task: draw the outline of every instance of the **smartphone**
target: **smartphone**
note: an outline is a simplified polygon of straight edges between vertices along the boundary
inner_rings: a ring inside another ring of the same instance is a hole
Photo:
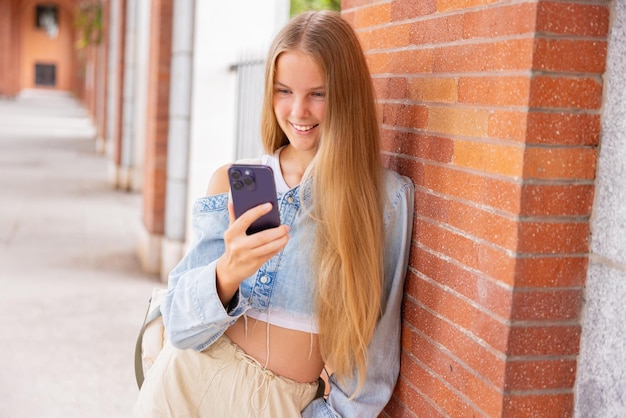
[[[270,228],[276,227],[280,225],[280,218],[278,209],[276,188],[274,178],[273,171],[270,166],[262,165],[234,164],[228,169],[229,180],[235,216],[237,218],[250,209],[261,204],[268,202],[272,204],[272,210],[268,213],[262,216],[253,222],[246,232],[249,235]]]

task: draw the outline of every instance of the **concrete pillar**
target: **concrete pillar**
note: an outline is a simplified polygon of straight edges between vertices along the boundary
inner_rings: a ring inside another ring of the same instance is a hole
[[[591,221],[592,230],[591,251],[585,289],[585,302],[582,319],[583,328],[576,385],[575,417],[598,417],[623,416],[626,409],[626,349],[625,341],[626,327],[626,249],[626,171],[626,78],[623,71],[626,60],[626,2],[613,1],[611,11],[613,18],[608,44],[607,67],[605,75],[602,132],[594,202]]]
[[[136,40],[137,0],[126,0],[126,9],[125,41],[124,56],[124,74],[122,114],[122,125],[120,155],[120,161],[115,178],[116,187],[123,189],[130,189],[131,185],[131,171],[134,158],[133,153],[134,122],[135,76],[136,54]]]
[[[109,181],[113,186],[117,186],[117,167],[119,167],[121,160],[121,131],[120,127],[122,103],[122,80],[123,70],[122,66],[124,49],[123,36],[125,17],[124,9],[125,4],[124,0],[110,0],[109,5],[109,19],[107,20],[109,29],[108,36],[107,82],[106,109],[107,116],[106,125],[106,153],[110,157],[109,164]]]
[[[168,144],[165,220],[165,234],[162,247],[161,266],[161,278],[165,281],[169,272],[181,258],[184,252],[186,216],[187,212],[187,190],[190,135],[191,101],[191,90],[193,55],[193,44],[195,0],[179,0],[174,3],[173,22],[172,57],[172,74],[170,86],[170,98]]]

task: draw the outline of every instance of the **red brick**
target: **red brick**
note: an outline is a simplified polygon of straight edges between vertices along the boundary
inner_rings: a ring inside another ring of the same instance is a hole
[[[449,15],[441,17],[425,20],[420,20],[411,24],[410,39],[410,44],[425,45],[430,45],[440,43],[451,42],[462,39],[463,31],[463,15]]]
[[[409,44],[410,34],[410,25],[406,24],[399,24],[399,25],[380,27],[367,32],[367,42],[363,44],[365,49],[383,49],[400,48]]]
[[[532,418],[536,417],[549,418],[556,418],[569,417],[573,416],[573,393],[548,393],[546,394],[512,395],[505,396],[503,417],[512,418]]]
[[[575,255],[555,257],[551,255],[544,257],[536,255],[530,258],[525,257],[517,259],[515,269],[515,287],[579,287],[584,284],[587,271],[588,261],[586,256]]]
[[[535,20],[537,12],[537,5],[534,3],[525,3],[509,6],[493,7],[474,12],[467,12],[462,15],[463,19],[463,37],[467,39],[476,38],[491,38],[534,33],[535,27]]]
[[[378,0],[342,0],[341,3],[342,12],[346,10],[356,7],[368,5],[376,2]]]
[[[589,114],[558,112],[557,113],[549,112],[532,111],[528,113],[527,140],[527,144],[548,144],[571,145],[598,145],[600,136],[600,115],[596,114]]]
[[[461,45],[431,48],[434,54],[433,72],[438,73],[473,72],[488,72],[512,70],[526,70],[531,69],[534,43],[533,39],[511,39],[507,40],[485,43],[465,43]]]
[[[453,293],[446,287],[435,285],[419,277],[407,283],[407,289],[410,294],[417,295],[421,304],[435,312],[439,315],[474,335],[496,350],[504,352],[507,344],[508,330],[503,319],[478,309]]]
[[[516,391],[554,389],[571,389],[574,385],[576,370],[576,360],[572,358],[570,359],[522,360],[508,361],[506,368],[507,380],[505,386],[505,391]]]
[[[488,133],[489,137],[520,142],[525,142],[527,134],[528,113],[524,111],[508,111],[492,110],[489,119],[489,128]]]
[[[503,355],[497,354],[492,350],[488,349],[467,332],[451,325],[415,303],[405,299],[403,309],[405,321],[431,340],[435,341],[486,380],[497,387],[504,384],[505,372],[505,362]],[[405,369],[404,374],[412,381],[420,381],[412,379]]]
[[[597,158],[597,151],[595,148],[579,147],[567,148],[543,147],[527,147],[525,151],[524,168],[524,178],[529,179],[593,180],[595,178]]]
[[[579,318],[582,305],[582,288],[573,289],[569,288],[561,289],[549,289],[541,288],[536,290],[532,290],[517,291],[513,292],[513,302],[510,320],[527,321],[558,321],[575,320]]]
[[[378,99],[406,99],[408,92],[408,81],[406,77],[379,77],[377,78],[373,78],[373,83],[375,92]]]
[[[552,254],[561,253],[568,254],[587,253],[589,249],[589,243],[590,231],[588,222],[569,222],[565,221],[561,222],[534,222],[526,221],[520,223],[518,234],[519,238],[517,251],[521,253],[535,253]]]
[[[533,63],[533,70],[577,73],[599,74],[603,74],[605,70],[607,50],[607,45],[606,41],[599,40],[545,39],[540,39],[535,40],[535,49]]]
[[[480,305],[485,309],[503,318],[508,318],[511,313],[512,303],[511,291],[495,281],[464,268],[450,261],[436,256],[420,248],[416,248],[412,252],[410,258],[410,265],[422,274],[443,286],[447,287]],[[416,275],[409,274],[406,285],[407,293],[419,300],[419,295],[411,293],[412,286],[411,281],[419,279]]]
[[[448,0],[446,1],[439,1],[437,4],[437,12],[443,12],[464,9],[495,3],[499,0]]]
[[[414,101],[421,102],[455,103],[457,100],[457,81],[453,78],[412,78],[409,82],[409,89],[407,98]]]
[[[433,49],[414,49],[410,50],[404,50],[386,53],[390,62],[388,66],[388,72],[395,74],[430,74],[433,70]]]
[[[500,209],[512,213],[517,213],[519,210],[521,188],[519,184],[502,180],[485,177],[445,167],[433,165],[425,165],[423,168],[423,182],[418,183],[435,192],[471,201],[488,206],[495,209]]]
[[[410,19],[421,16],[424,16],[432,14],[436,12],[436,0],[407,1],[403,0],[392,0],[391,5],[391,17],[392,21],[398,21]]]
[[[427,397],[432,400],[449,416],[462,416],[475,411],[455,392],[408,356],[404,355],[402,357],[403,361],[402,366],[408,380],[415,382],[428,382],[419,386],[420,391]],[[424,413],[420,411],[413,411],[420,416]]]
[[[609,21],[610,15],[608,5],[599,5],[568,3],[553,2],[540,2],[538,5],[536,32],[555,35],[572,35],[594,37],[603,37],[607,36],[609,29]]]
[[[414,386],[410,385],[409,380],[401,374],[394,393],[395,397],[399,404],[406,408],[414,414],[409,417],[413,418],[422,416],[433,417],[444,417],[445,415],[433,406],[433,401],[424,397],[421,392],[418,392]],[[404,415],[400,415],[402,418]]]
[[[433,106],[428,107],[428,121],[427,128],[430,132],[444,134],[478,137],[488,137],[488,125],[490,113],[485,109],[472,109],[455,107]]]
[[[473,205],[469,205],[458,201],[422,192],[419,189],[416,193],[416,212],[421,217],[429,218],[440,223],[447,224],[455,228],[466,232],[483,240],[514,251],[517,244],[517,222],[511,218],[480,209]]]
[[[377,53],[373,54],[367,54],[366,58],[370,72],[373,75],[390,73],[391,69],[391,60],[390,54],[386,53]]]
[[[389,103],[383,105],[383,124],[418,129],[422,129],[426,127],[428,116],[428,112],[427,108],[423,106]]]
[[[400,173],[412,179],[413,182],[418,185],[423,184],[424,172],[423,170],[424,166],[414,160],[388,154],[382,154],[381,159],[383,165]]]
[[[454,143],[454,154],[453,163],[458,166],[495,174],[514,177],[521,177],[523,164],[524,151],[522,147],[508,144],[498,144],[491,142],[470,141],[456,140]]]
[[[578,109],[590,109],[595,110],[600,108],[602,100],[602,84],[601,80],[596,78],[537,76],[531,80],[529,107],[537,108]]]
[[[520,326],[511,326],[509,345],[507,353],[508,356],[573,356],[577,355],[579,351],[580,333],[580,325],[574,325],[532,326]]]
[[[458,87],[458,101],[462,103],[486,105],[497,107],[506,106],[526,106],[528,103],[528,98],[530,86],[530,81],[528,77],[520,76],[488,76],[484,77],[463,77],[459,78]]]
[[[374,4],[369,7],[358,9],[355,13],[354,23],[357,29],[380,25],[389,22],[391,19],[391,7],[390,3],[384,3],[380,4]]]
[[[509,213],[519,213],[520,207],[520,200],[521,186],[517,181],[513,180],[509,181],[505,180],[486,177],[482,182],[483,186],[482,191],[482,202],[489,207],[502,210]]]
[[[522,205],[520,211],[520,215],[531,216],[590,216],[592,207],[594,194],[594,186],[587,184],[563,185],[527,184],[522,187]]]
[[[449,355],[434,343],[418,334],[406,328],[403,333],[410,333],[411,339],[407,349],[416,359],[441,379],[448,383],[456,390],[462,393],[481,410],[485,412],[490,416],[499,416],[502,408],[502,393],[495,387],[470,370],[467,370],[465,366]]]
[[[445,163],[451,161],[453,150],[453,141],[447,138],[388,129],[383,129],[381,133],[383,149],[395,153],[408,155],[421,159]]]
[[[482,271],[487,275],[505,284],[512,284],[515,261],[505,252],[477,242],[464,234],[458,234],[432,224],[418,220],[414,225],[415,235],[420,244],[455,260],[459,263],[468,267]]]

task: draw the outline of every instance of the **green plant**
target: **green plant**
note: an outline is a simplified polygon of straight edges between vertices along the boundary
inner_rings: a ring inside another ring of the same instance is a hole
[[[102,35],[103,15],[102,4],[100,0],[93,0],[89,1],[84,1],[79,4],[77,13],[74,22],[77,33],[76,47],[79,49],[85,48],[91,45],[99,45],[102,40]]]
[[[327,9],[339,11],[341,10],[341,0],[291,0],[290,5],[290,15],[294,16],[302,12],[309,10],[318,10]]]

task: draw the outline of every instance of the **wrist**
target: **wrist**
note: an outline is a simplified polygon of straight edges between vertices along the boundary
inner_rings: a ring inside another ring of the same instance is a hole
[[[225,265],[226,261],[221,257],[217,260],[216,267],[216,289],[221,302],[225,306],[227,306],[233,298],[239,288],[239,282],[238,282],[230,277],[228,269]]]

